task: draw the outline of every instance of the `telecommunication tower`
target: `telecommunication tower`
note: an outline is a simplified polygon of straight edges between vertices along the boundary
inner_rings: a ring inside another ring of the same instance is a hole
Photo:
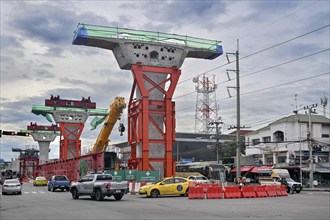
[[[323,99],[322,97],[321,100],[321,104],[323,107],[323,116],[327,117],[326,116],[326,107],[328,103],[328,98],[324,95]]]
[[[197,93],[196,96],[196,100],[195,123],[195,133],[211,133],[211,128],[210,130],[208,126],[210,122],[218,119],[218,107],[216,99],[216,92],[217,86],[215,82],[215,75],[213,75],[206,77],[204,73],[203,75],[193,78],[193,82],[197,84],[195,88]]]

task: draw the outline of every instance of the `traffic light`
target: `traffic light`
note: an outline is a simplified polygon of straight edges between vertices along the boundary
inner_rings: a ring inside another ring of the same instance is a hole
[[[30,134],[27,132],[22,132],[8,131],[4,131],[0,130],[0,137],[3,135],[18,136],[24,136],[28,137]]]
[[[16,135],[16,132],[14,131],[2,131],[1,134],[4,135]]]
[[[16,132],[16,135],[19,136],[24,136],[28,137],[30,134],[27,132]]]

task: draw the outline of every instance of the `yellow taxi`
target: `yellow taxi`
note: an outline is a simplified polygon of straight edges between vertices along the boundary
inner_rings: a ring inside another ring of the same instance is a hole
[[[37,176],[33,183],[34,186],[47,186],[48,180],[44,177],[39,176],[38,178]]]
[[[140,188],[139,191],[139,195],[147,195],[147,197],[150,197],[155,198],[161,195],[179,195],[183,196],[187,195],[189,188],[189,184],[190,180],[187,179],[182,177],[169,177],[160,180],[154,183],[145,185]]]

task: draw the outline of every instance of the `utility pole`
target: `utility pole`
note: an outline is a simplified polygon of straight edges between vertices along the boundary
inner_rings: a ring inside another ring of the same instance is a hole
[[[210,122],[209,125],[216,125],[216,159],[218,164],[220,161],[219,150],[219,146],[220,132],[221,134],[219,124],[223,124],[223,122],[219,121],[213,121],[215,122]]]
[[[306,114],[310,115],[309,116],[309,124],[307,136],[309,152],[309,166],[310,170],[309,177],[309,182],[310,188],[313,188],[313,181],[314,179],[313,174],[314,170],[313,165],[313,158],[312,154],[313,150],[312,145],[312,129],[311,114],[316,114],[316,110],[315,107],[317,107],[317,104],[312,104],[314,105],[304,106],[304,110],[306,110]]]
[[[236,59],[236,70],[228,70],[236,72],[236,87],[227,87],[227,89],[230,88],[235,88],[237,92],[237,110],[236,135],[237,152],[236,153],[236,162],[237,168],[236,166],[237,171],[236,173],[236,177],[237,179],[240,175],[241,177],[240,163],[241,165],[240,156],[241,149],[240,138],[240,127],[241,129],[240,122],[240,90],[239,71],[239,41],[237,38],[237,49],[236,53],[227,53],[226,55],[229,63],[228,54],[235,55]]]

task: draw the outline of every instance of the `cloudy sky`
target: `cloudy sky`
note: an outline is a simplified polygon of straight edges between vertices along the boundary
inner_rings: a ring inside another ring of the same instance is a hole
[[[290,115],[297,108],[301,114],[304,106],[318,103],[317,114],[324,114],[319,100],[325,96],[329,99],[330,69],[329,35],[330,13],[330,4],[328,0],[288,0],[266,1],[256,0],[220,1],[196,0],[148,1],[130,0],[112,1],[108,0],[60,1],[49,1],[1,0],[1,129],[18,131],[33,122],[43,125],[50,125],[46,119],[31,113],[32,105],[41,105],[52,95],[59,95],[64,99],[79,99],[90,96],[97,104],[97,108],[108,108],[116,96],[124,96],[128,102],[132,84],[132,76],[130,71],[120,69],[111,51],[84,46],[72,45],[73,32],[79,23],[173,33],[221,41],[225,53],[235,53],[237,49],[237,38],[239,41],[239,57],[241,93],[241,124],[254,129],[262,127],[279,118]],[[198,75],[215,76],[217,85],[216,98],[219,109],[218,113],[224,123],[222,132],[227,134],[230,126],[236,125],[236,98],[234,89],[230,89],[231,99],[226,88],[236,86],[235,73],[229,71],[230,81],[225,70],[235,69],[235,62],[228,63],[225,55],[214,60],[186,59],[182,67],[182,74],[174,96],[176,106],[177,132],[194,132],[196,99],[195,85],[191,80]],[[10,151],[12,147],[38,146],[32,138],[4,136],[0,139],[1,147],[1,158],[8,160],[19,155]],[[87,123],[81,138],[83,147],[91,146],[97,137],[99,129],[90,132],[91,126]],[[51,145],[50,158],[57,158],[59,141],[57,138]],[[126,141],[127,136],[119,136],[116,128],[110,138],[115,143]],[[127,110],[121,122],[127,124]],[[326,108],[327,118],[330,114],[329,104]],[[234,61],[236,57],[229,55],[230,61]]]

